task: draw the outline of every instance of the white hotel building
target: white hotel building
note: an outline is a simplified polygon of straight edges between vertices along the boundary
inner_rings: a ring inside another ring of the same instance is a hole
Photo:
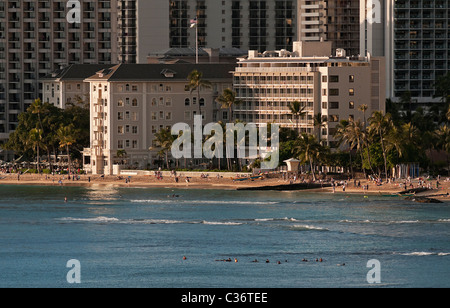
[[[154,145],[154,135],[163,128],[170,128],[176,123],[186,123],[192,127],[194,123],[194,116],[199,113],[199,103],[205,123],[215,122],[227,117],[227,110],[222,110],[215,100],[223,90],[232,86],[232,78],[231,71],[235,68],[235,64],[121,64],[102,70],[85,80],[89,85],[90,89],[91,129],[91,147],[84,150],[84,169],[95,174],[113,174],[113,167],[126,159],[126,166],[142,169],[153,166],[159,149],[149,150]],[[203,73],[203,78],[210,81],[212,85],[212,89],[201,89],[199,98],[196,90],[192,93],[186,87],[188,83],[187,75],[195,69]],[[117,157],[117,150],[126,150],[126,158]],[[199,162],[193,161],[193,166]]]
[[[277,123],[285,127],[296,128],[297,122],[289,108],[291,102],[298,101],[306,108],[307,114],[300,119],[299,124],[301,132],[311,133],[319,136],[318,128],[314,126],[313,117],[320,113],[325,121],[325,125],[320,132],[321,139],[327,144],[334,146],[332,135],[339,120],[359,119],[363,121],[364,114],[357,107],[365,103],[368,107],[365,115],[370,115],[373,110],[385,110],[385,102],[384,59],[377,57],[361,57],[353,58],[347,57],[341,49],[336,56],[331,56],[331,42],[316,43],[312,42],[294,43],[294,52],[283,51],[269,52],[261,54],[250,50],[248,58],[242,58],[235,70],[233,85],[239,99],[244,102],[235,108],[234,114],[236,118],[246,122],[253,122],[260,125],[266,123]]]

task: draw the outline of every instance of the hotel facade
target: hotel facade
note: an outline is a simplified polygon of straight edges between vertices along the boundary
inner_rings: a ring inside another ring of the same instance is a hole
[[[202,114],[205,123],[228,120],[229,115],[227,109],[222,109],[214,100],[227,88],[232,88],[232,77],[231,72],[236,65],[229,64],[122,64],[100,71],[85,80],[89,85],[90,89],[91,129],[91,146],[83,151],[84,169],[93,174],[115,174],[114,165],[125,165],[132,168],[144,169],[154,166],[159,157],[156,153],[160,150],[155,140],[155,134],[162,129],[170,129],[176,123],[185,123],[193,127],[195,115]],[[192,92],[187,88],[187,77],[192,70],[197,70],[203,73],[203,78],[213,83],[211,88],[201,89],[199,98],[197,90]],[[121,150],[127,152],[125,157],[118,157],[117,152]],[[199,165],[197,161],[189,161],[187,165]]]
[[[233,86],[237,94],[237,98],[243,102],[235,108],[234,114],[237,119],[247,122],[253,122],[259,125],[267,123],[278,123],[282,126],[297,129],[297,120],[290,110],[289,105],[295,101],[299,101],[306,112],[299,120],[298,124],[300,132],[314,134],[326,144],[335,147],[333,136],[337,124],[342,120],[359,120],[364,121],[364,114],[357,109],[362,104],[367,105],[366,115],[370,115],[372,111],[379,110],[385,111],[384,59],[379,57],[346,57],[344,50],[337,50],[336,55],[332,57],[328,56],[331,52],[331,42],[315,43],[298,42],[294,46],[294,52],[280,51],[261,54],[251,50],[248,57],[241,60],[234,72]],[[323,127],[314,126],[314,117],[319,114],[322,116]]]

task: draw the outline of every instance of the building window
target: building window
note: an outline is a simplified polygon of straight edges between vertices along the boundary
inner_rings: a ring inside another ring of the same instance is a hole
[[[138,127],[136,126],[132,126],[132,134],[138,134]]]
[[[118,126],[118,134],[124,134],[124,127],[122,126]]]
[[[185,111],[184,115],[184,119],[187,120],[191,120],[191,112],[189,111]]]
[[[137,99],[136,98],[132,100],[132,107],[137,107],[138,105]]]
[[[118,102],[118,107],[123,107],[124,105],[124,103],[122,99],[121,98]]]
[[[352,88],[350,89],[349,90],[349,96],[354,96],[354,89]]]
[[[324,101],[322,103],[322,109],[327,109],[327,103],[328,102]]]
[[[329,109],[339,109],[339,102],[330,102],[329,105]]]
[[[157,112],[152,112],[151,115],[151,119],[154,121],[158,120],[157,119]]]
[[[329,76],[329,82],[332,83],[338,83],[339,81],[339,76],[337,75],[333,75]]]
[[[205,100],[202,98],[200,98],[199,102],[201,107],[205,106]]]
[[[191,99],[187,98],[185,100],[185,106],[190,106],[190,100]]]
[[[132,92],[137,92],[138,90],[138,86],[136,85],[132,85]]]
[[[351,101],[349,103],[349,109],[354,109],[354,103],[355,102]]]
[[[322,76],[322,82],[325,83],[326,83],[328,78],[326,77],[328,76]]]
[[[118,112],[118,120],[123,120],[124,119],[123,112]]]
[[[349,82],[352,83],[356,80],[355,79],[354,75],[349,75]]]
[[[118,149],[123,149],[124,147],[123,140],[118,140]]]
[[[329,91],[329,95],[332,96],[339,96],[339,89],[330,89]]]
[[[138,144],[137,140],[133,140],[132,143],[132,148],[134,149],[138,148]]]

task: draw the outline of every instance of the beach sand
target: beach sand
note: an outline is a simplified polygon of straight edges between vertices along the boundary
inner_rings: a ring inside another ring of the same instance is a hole
[[[239,188],[270,186],[276,186],[290,183],[288,181],[276,178],[271,178],[257,179],[253,181],[248,180],[240,182],[232,180],[233,175],[231,172],[229,177],[218,178],[214,177],[203,178],[199,177],[190,177],[188,183],[180,172],[178,184],[173,177],[166,177],[162,179],[158,179],[154,176],[133,176],[129,178],[125,175],[120,178],[116,176],[81,175],[79,180],[69,180],[67,176],[57,175],[48,175],[28,174],[20,175],[19,180],[17,174],[0,174],[0,185],[41,185],[64,186],[91,186],[95,187],[102,186],[133,187],[159,187],[182,188],[209,189],[216,189],[235,190]],[[378,186],[372,181],[361,179],[357,180],[361,182],[361,186],[369,185],[369,191],[355,186],[353,180],[349,181],[344,191],[342,185],[338,185],[335,189],[335,194],[355,194],[368,195],[379,194],[386,195],[399,193],[405,189],[399,184],[405,182],[403,181],[392,183],[388,183]],[[450,196],[445,194],[450,193],[450,181],[445,177],[441,177],[439,189],[436,189],[436,180],[428,181],[433,189],[418,194],[416,195],[429,196],[444,201],[450,201]],[[329,187],[319,188],[313,190],[327,193],[333,193],[333,189]],[[412,180],[413,188],[417,188],[418,180]]]

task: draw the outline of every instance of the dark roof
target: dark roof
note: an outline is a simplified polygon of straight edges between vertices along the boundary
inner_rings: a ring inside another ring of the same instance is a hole
[[[232,78],[231,72],[235,70],[236,66],[235,64],[120,64],[116,70],[108,79],[108,81],[138,81],[159,80],[157,81],[166,80],[178,80],[186,81],[188,76],[193,70],[197,70],[203,73],[203,78],[208,80],[219,79],[227,79]],[[170,71],[170,75],[166,73]]]
[[[62,81],[67,80],[83,80],[95,74],[99,71],[116,66],[112,64],[74,64],[64,68],[51,73],[40,79],[49,79],[53,80],[58,79]]]

